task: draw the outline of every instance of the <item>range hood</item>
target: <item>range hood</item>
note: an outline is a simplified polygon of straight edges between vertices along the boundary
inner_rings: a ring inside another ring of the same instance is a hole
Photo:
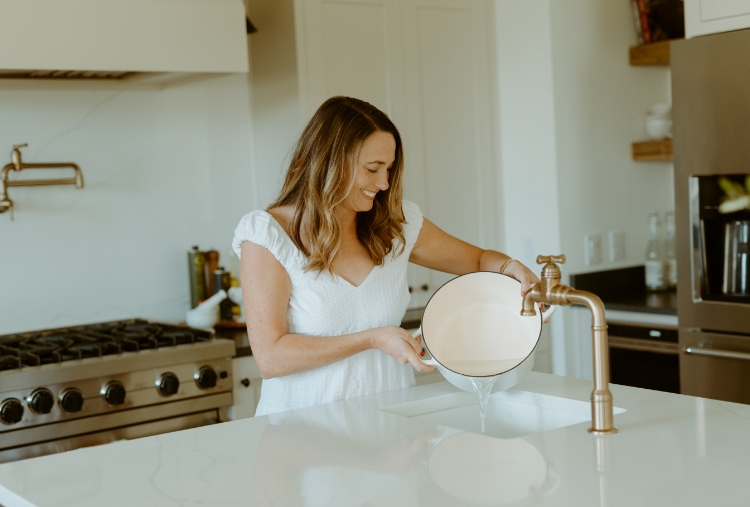
[[[248,72],[248,62],[245,8],[241,0],[0,0],[0,78],[25,79],[65,79],[156,80],[166,81],[192,75]]]

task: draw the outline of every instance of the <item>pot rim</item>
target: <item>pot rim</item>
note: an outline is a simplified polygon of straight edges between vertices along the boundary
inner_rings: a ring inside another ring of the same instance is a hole
[[[432,298],[442,289],[447,285],[458,278],[479,273],[490,275],[496,275],[505,277],[519,284],[520,286],[521,282],[512,276],[501,273],[490,271],[476,271],[457,276],[441,285],[432,295],[425,306],[420,319],[420,328],[422,336],[422,340],[431,357],[439,364],[439,366],[458,375],[470,378],[485,378],[496,377],[512,371],[520,366],[528,360],[534,353],[538,347],[539,340],[540,340],[544,322],[542,320],[540,323],[539,333],[536,338],[536,344],[528,355],[514,367],[499,373],[488,375],[477,375],[473,376],[458,372],[444,365],[432,352],[429,347],[424,335],[424,314]],[[543,312],[537,310],[537,314],[540,320],[543,318],[541,314]]]

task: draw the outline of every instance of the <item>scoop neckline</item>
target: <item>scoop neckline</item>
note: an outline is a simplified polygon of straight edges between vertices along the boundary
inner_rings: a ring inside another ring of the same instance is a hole
[[[342,276],[334,272],[327,273],[336,281],[341,280],[349,287],[356,290],[363,286],[372,276],[378,266],[373,263],[372,267],[366,276],[359,285],[355,285]],[[269,212],[266,210],[260,210],[270,217],[271,221],[281,230],[286,241],[290,242],[295,251],[300,257],[305,258],[305,256],[290,237],[288,233],[278,220]]]

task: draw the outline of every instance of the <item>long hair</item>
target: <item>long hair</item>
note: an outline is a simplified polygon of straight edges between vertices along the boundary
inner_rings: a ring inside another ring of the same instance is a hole
[[[289,234],[296,246],[307,258],[306,270],[327,271],[333,275],[332,264],[341,244],[341,227],[335,207],[346,199],[353,187],[359,154],[366,139],[377,130],[393,134],[396,144],[395,159],[388,176],[389,189],[377,193],[371,211],[357,213],[356,222],[357,236],[368,252],[375,265],[381,265],[394,248],[394,239],[400,246],[399,255],[404,247],[402,197],[403,151],[399,132],[388,116],[372,105],[359,99],[337,96],[329,99],[320,106],[303,131],[295,147],[280,195],[268,208],[290,205],[294,208]],[[303,232],[309,248],[302,243]]]

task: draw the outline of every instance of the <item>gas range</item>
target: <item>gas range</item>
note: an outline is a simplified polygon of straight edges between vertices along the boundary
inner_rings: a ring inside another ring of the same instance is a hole
[[[205,331],[135,319],[0,336],[0,462],[51,453],[126,438],[133,438],[223,421],[226,408],[232,404],[232,377],[231,358],[235,353],[234,341],[213,338],[212,334]]]

